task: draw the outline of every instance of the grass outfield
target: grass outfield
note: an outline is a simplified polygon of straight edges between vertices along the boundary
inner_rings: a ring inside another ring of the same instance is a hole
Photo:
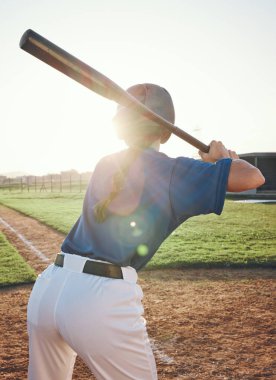
[[[224,211],[221,216],[212,215],[195,217],[186,222],[181,226],[164,242],[148,265],[149,268],[158,268],[163,267],[180,268],[185,266],[202,267],[242,267],[263,266],[276,267],[276,204],[249,204],[226,201]],[[11,207],[37,219],[63,233],[67,233],[81,212],[83,194],[40,194],[0,193],[0,203]]]
[[[204,267],[276,267],[276,204],[250,204],[238,203],[226,200],[224,210],[221,216],[214,215],[200,216],[192,218],[177,229],[163,244],[159,249],[158,254],[149,265],[149,267],[164,267],[166,266],[178,268],[183,266]]]
[[[0,204],[2,204],[19,211],[40,221],[52,227],[58,231],[63,233],[67,233],[76,219],[77,219],[81,212],[84,194],[82,193],[73,194],[67,193],[54,194],[50,193],[30,193],[32,194],[17,193],[11,194],[7,192],[5,193],[0,191]]]
[[[34,270],[28,265],[20,255],[16,249],[10,244],[4,235],[0,232],[0,286],[5,286],[13,284],[28,283],[33,282],[36,278],[36,274]]]

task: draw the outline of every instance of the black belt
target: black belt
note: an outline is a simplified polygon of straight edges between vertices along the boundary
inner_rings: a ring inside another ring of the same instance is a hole
[[[123,279],[122,269],[118,266],[113,264],[106,263],[95,261],[87,260],[83,268],[82,272],[87,274],[91,274],[104,277],[119,279]],[[63,254],[58,254],[56,257],[54,265],[62,267],[64,266],[64,256]]]

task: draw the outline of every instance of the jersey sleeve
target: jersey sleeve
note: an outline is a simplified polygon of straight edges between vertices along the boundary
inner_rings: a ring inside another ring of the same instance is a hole
[[[173,214],[179,223],[192,216],[213,213],[220,215],[223,209],[229,174],[232,159],[224,159],[220,160],[215,163],[208,163],[189,158],[179,157],[176,161],[172,174],[170,186],[170,197]]]

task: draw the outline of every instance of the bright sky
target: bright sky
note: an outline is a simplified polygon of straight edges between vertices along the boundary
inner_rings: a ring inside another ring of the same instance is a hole
[[[276,0],[268,0],[73,0],[0,0],[0,36],[1,48],[0,71],[0,100],[1,104],[0,121],[0,173],[22,171],[31,174],[46,174],[74,168],[79,171],[93,170],[97,160],[105,154],[124,148],[124,144],[116,139],[111,121],[116,108],[116,104],[92,92],[20,49],[19,40],[26,29],[32,29],[110,78],[120,86],[126,88],[137,83],[149,82],[162,85],[172,94],[176,110],[176,125],[208,144],[213,139],[222,140],[228,148],[240,153],[276,151],[276,114],[275,110],[276,92]],[[172,156],[186,155],[195,158],[197,150],[178,138],[174,136],[161,150]]]

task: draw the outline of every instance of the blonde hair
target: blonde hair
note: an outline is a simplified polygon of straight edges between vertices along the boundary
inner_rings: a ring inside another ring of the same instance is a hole
[[[123,163],[117,172],[114,173],[112,180],[111,190],[108,196],[101,200],[96,203],[93,210],[95,219],[98,223],[102,223],[106,220],[107,216],[107,210],[111,202],[117,197],[124,187],[127,174],[131,165],[135,160],[140,152],[141,149],[137,147],[130,147],[126,153],[126,156]]]
[[[164,129],[156,122],[143,115],[139,112],[135,111],[135,107],[128,107],[119,105],[113,121],[116,127],[117,134],[119,138],[124,140],[129,147],[124,161],[118,171],[113,176],[110,194],[105,198],[97,202],[94,207],[94,214],[95,220],[99,223],[105,222],[107,215],[107,211],[111,202],[118,196],[124,187],[127,174],[131,165],[135,160],[141,150],[149,146],[159,138],[162,144],[167,141],[170,136],[171,132],[167,131],[164,134]],[[140,102],[170,122],[174,124],[175,115],[173,103],[170,95],[167,90],[159,86],[148,83],[131,86],[127,91]]]

